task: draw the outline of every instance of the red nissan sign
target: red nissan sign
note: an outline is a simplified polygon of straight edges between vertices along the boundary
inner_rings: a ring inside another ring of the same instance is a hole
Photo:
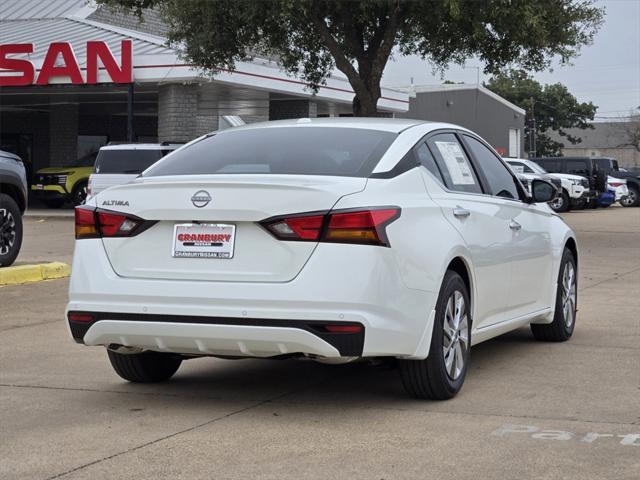
[[[98,84],[98,62],[100,61],[111,79],[111,83],[129,83],[133,82],[132,61],[132,40],[122,40],[121,45],[121,56],[119,65],[107,44],[102,41],[88,41],[86,47],[86,81],[83,77],[71,44],[67,42],[56,42],[50,44],[41,68],[38,74],[31,60],[8,57],[17,54],[31,54],[34,50],[34,44],[8,44],[0,45],[0,74],[9,71],[12,75],[0,75],[0,87],[9,86],[48,85],[51,78],[65,77],[69,79],[71,84]]]

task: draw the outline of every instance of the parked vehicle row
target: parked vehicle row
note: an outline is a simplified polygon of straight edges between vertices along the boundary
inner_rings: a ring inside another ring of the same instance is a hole
[[[93,152],[82,157],[68,166],[50,167],[38,170],[35,174],[31,188],[33,194],[51,208],[60,208],[66,203],[77,205],[84,204],[88,196],[111,186],[126,183],[134,178],[162,157],[179,147],[180,144],[161,143],[163,144],[111,144],[100,148],[99,152]]]
[[[549,173],[536,162],[526,159],[510,159],[505,159],[508,165],[517,173],[521,175],[529,181],[535,178],[547,178],[555,180],[556,184],[559,188],[559,195],[550,204],[551,208],[557,212],[564,212],[572,208],[583,208],[588,201],[590,193],[589,182],[586,178],[576,175],[564,173]]]
[[[626,207],[638,206],[638,177],[628,172],[619,169],[616,161],[612,159],[603,157],[550,157],[529,159],[509,158],[505,159],[509,165],[521,178],[525,184],[534,178],[558,178],[561,182],[561,187],[558,196],[549,204],[554,211],[563,212],[573,209],[607,207],[617,202]]]

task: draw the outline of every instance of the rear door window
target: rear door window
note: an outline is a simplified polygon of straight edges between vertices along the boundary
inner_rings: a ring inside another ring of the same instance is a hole
[[[454,191],[473,193],[482,193],[482,189],[474,168],[455,135],[451,133],[441,133],[433,136],[428,139],[427,144],[431,153],[435,159],[437,166],[447,188]]]
[[[111,149],[107,150],[100,150],[95,165],[95,172],[99,174],[139,174],[159,160],[163,155],[162,151],[158,149],[153,150],[131,149],[133,150],[117,149]]]
[[[438,167],[434,158],[426,144],[427,143],[422,142],[415,150],[417,158],[421,165],[425,167],[428,170],[443,184],[445,183],[441,173]]]
[[[508,167],[504,165],[497,155],[493,153],[490,149],[477,139],[468,135],[464,135],[464,139],[484,176],[490,189],[490,193],[494,196],[516,200],[521,199],[517,185],[516,180]]]

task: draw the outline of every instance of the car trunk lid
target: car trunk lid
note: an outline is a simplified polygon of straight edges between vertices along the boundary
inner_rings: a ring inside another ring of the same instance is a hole
[[[125,238],[103,238],[104,249],[116,273],[122,277],[135,278],[251,282],[284,282],[296,277],[312,253],[317,243],[282,241],[278,240],[257,223],[269,217],[294,213],[330,210],[342,196],[363,190],[366,178],[346,177],[280,175],[245,175],[229,175],[158,177],[137,180],[133,183],[114,187],[96,196],[96,205],[100,208],[118,211],[156,222],[154,226],[136,236]],[[232,258],[187,258],[175,256],[176,236],[182,232],[198,232],[215,235],[233,235]],[[225,227],[206,227],[209,225],[222,225]]]

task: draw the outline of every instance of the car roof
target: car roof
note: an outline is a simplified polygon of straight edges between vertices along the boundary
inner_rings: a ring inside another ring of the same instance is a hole
[[[321,117],[319,118],[304,118],[254,123],[242,126],[235,127],[216,132],[214,134],[223,134],[228,132],[264,128],[297,127],[307,127],[311,126],[316,127],[351,128],[384,131],[394,133],[399,133],[409,128],[420,125],[425,126],[433,126],[432,129],[443,128],[451,128],[467,130],[456,125],[412,119],[359,117]]]
[[[134,143],[132,144],[127,144],[107,145],[100,148],[100,150],[163,150],[176,149],[183,145],[181,144],[166,144],[144,143]]]

